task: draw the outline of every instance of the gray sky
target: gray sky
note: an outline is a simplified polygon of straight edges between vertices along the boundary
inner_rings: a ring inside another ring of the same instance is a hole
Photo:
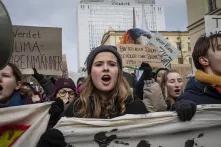
[[[13,25],[39,26],[46,27],[62,27],[62,45],[63,51],[67,56],[67,60],[69,71],[77,71],[76,45],[76,34],[77,36],[76,29],[76,10],[75,5],[76,7],[77,0],[2,0],[8,11],[10,15]],[[186,0],[156,0],[156,3],[161,5],[164,7],[166,26],[166,30],[186,30],[187,25]]]

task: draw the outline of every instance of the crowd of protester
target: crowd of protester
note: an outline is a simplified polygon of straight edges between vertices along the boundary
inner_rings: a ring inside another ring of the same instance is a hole
[[[126,114],[143,114],[152,112],[167,111],[176,111],[181,121],[190,121],[196,112],[196,105],[201,104],[221,104],[221,66],[218,66],[221,60],[221,34],[215,34],[208,37],[204,36],[200,37],[196,43],[192,54],[194,63],[197,70],[194,77],[190,78],[186,86],[184,85],[183,78],[176,70],[164,68],[159,68],[154,74],[150,64],[146,63],[142,63],[138,69],[144,71],[138,80],[133,74],[134,81],[129,83],[125,77],[124,78],[122,59],[115,46],[106,45],[102,45],[92,50],[88,56],[86,63],[87,73],[87,77],[80,77],[77,81],[77,87],[71,78],[65,78],[49,79],[45,76],[41,74],[33,67],[34,74],[32,75],[39,83],[43,90],[38,90],[30,83],[22,81],[22,73],[14,64],[9,63],[4,68],[0,70],[0,108],[45,102],[54,100],[49,111],[50,117],[47,131],[42,135],[38,144],[39,147],[46,146],[57,146],[59,143],[61,147],[67,145],[61,132],[53,127],[62,116],[71,117],[94,118],[112,118]],[[57,136],[53,134],[58,134]]]

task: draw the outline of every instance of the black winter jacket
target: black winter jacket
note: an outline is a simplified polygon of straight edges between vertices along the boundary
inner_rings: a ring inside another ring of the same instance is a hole
[[[148,113],[148,111],[145,106],[143,102],[140,100],[136,100],[138,99],[132,101],[128,101],[126,104],[126,110],[124,114],[120,114],[122,115],[127,114],[143,114]],[[65,112],[64,110],[63,116],[70,117],[76,117],[78,116],[75,116],[74,112],[75,111],[73,110],[77,108],[74,108],[74,103],[73,101],[66,110]],[[118,116],[120,116],[119,114]],[[115,117],[117,117],[116,115]],[[130,100],[130,97],[129,98]]]

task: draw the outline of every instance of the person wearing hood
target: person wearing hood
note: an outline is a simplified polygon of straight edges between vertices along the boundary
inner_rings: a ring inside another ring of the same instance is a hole
[[[208,36],[203,36],[199,37],[195,44],[194,49],[192,53],[192,56],[194,64],[197,70],[195,73],[195,77],[191,77],[187,84],[183,94],[178,98],[193,101],[196,105],[203,104],[221,104],[221,68],[220,64],[221,60],[221,33],[217,33],[219,34],[215,34]]]
[[[0,108],[7,107],[15,106],[24,105],[26,100],[25,97],[20,94],[19,90],[21,86],[22,80],[22,75],[21,71],[17,68],[17,66],[11,63],[8,63],[4,68],[0,70]]]

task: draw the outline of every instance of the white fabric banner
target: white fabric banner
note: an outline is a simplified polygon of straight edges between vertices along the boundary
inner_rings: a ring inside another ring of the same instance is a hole
[[[152,113],[141,115],[126,115],[119,117],[111,119],[96,119],[74,118],[68,118],[64,117],[59,121],[55,127],[56,128],[62,131],[64,135],[67,142],[71,144],[75,147],[82,147],[86,146],[95,147],[128,147],[126,146],[139,147],[221,147],[221,142],[220,138],[221,134],[221,105],[202,105],[198,107],[197,112],[191,121],[181,122],[177,117],[176,112],[162,112]]]
[[[51,103],[52,102],[48,103],[43,103],[27,105],[17,106],[14,107],[0,108],[0,147],[6,147],[10,146],[17,147],[35,147],[40,137],[44,132],[46,130],[49,118],[48,110],[49,110]]]

